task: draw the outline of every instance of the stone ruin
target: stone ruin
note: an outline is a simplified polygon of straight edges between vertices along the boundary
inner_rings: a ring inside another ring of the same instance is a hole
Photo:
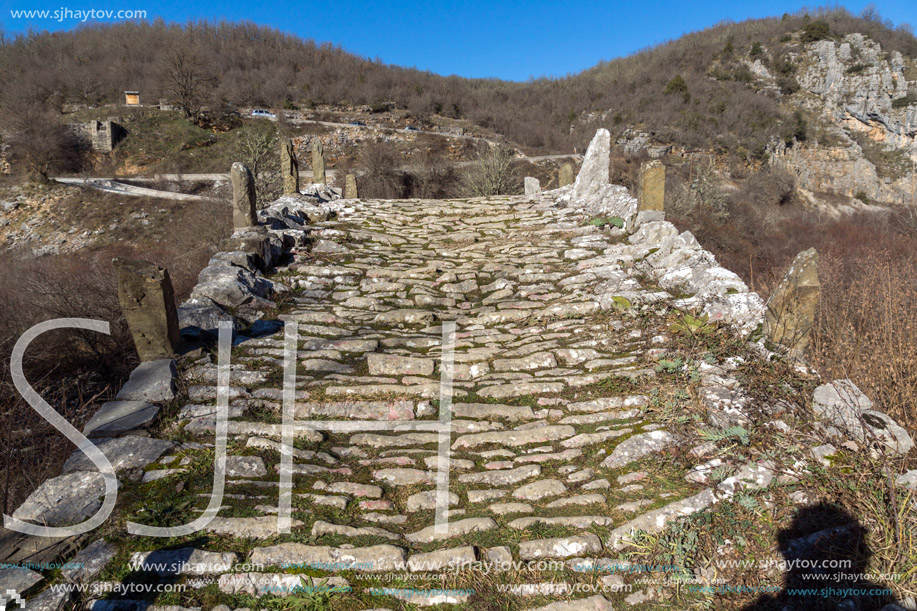
[[[818,262],[818,253],[813,247],[796,256],[785,276],[767,301],[763,329],[765,338],[772,343],[785,347],[793,356],[800,357],[805,353],[815,321],[821,288],[817,270]]]
[[[249,168],[242,163],[236,162],[231,167],[230,175],[232,186],[233,225],[236,230],[253,226],[257,223],[257,202],[254,178]]]
[[[538,179],[533,177],[524,177],[524,194],[527,196],[532,196],[541,193],[541,188],[540,183]]]
[[[87,148],[93,152],[108,153],[112,152],[117,144],[127,136],[127,130],[113,119],[93,120],[85,123],[71,124],[68,127],[83,144]]]
[[[292,140],[288,139],[284,139],[281,143],[280,151],[281,161],[281,174],[283,182],[283,195],[299,195],[299,177],[298,164]]]
[[[558,186],[562,187],[573,184],[575,179],[573,165],[570,163],[564,163],[558,171]]]
[[[326,176],[323,152],[324,152],[323,144],[319,138],[314,138],[312,142],[312,163],[313,177],[312,182],[315,184],[321,184],[323,185],[327,183]]]
[[[331,570],[316,578],[345,588],[368,572],[397,570],[434,576],[442,567],[486,560],[494,562],[557,560],[572,579],[584,571],[609,589],[586,597],[554,588],[557,582],[524,584],[517,606],[533,610],[531,593],[560,596],[540,611],[603,611],[669,600],[668,589],[597,567],[631,567],[622,554],[640,532],[655,536],[674,520],[758,493],[767,499],[775,486],[801,486],[811,469],[835,451],[829,444],[782,456],[781,446],[767,453],[728,453],[735,444],[726,433],[738,427],[749,435],[793,428],[799,406],[752,397],[742,383],[743,359],[781,359],[763,341],[749,344],[749,355],[683,364],[683,375],[665,375],[661,359],[679,346],[671,319],[680,313],[704,314],[749,340],[768,315],[762,301],[734,274],[720,267],[690,234],[653,215],[663,214],[658,203],[642,203],[622,187],[609,184],[602,149],[609,141],[598,133],[574,185],[530,196],[400,202],[350,199],[315,204],[307,196],[284,196],[258,212],[251,224],[250,175],[241,164],[233,165],[243,222],[201,273],[191,299],[178,308],[184,340],[211,333],[220,319],[234,327],[226,488],[231,497],[198,534],[158,541],[124,537],[121,517],[149,522],[146,507],[125,507],[139,515],[122,516],[73,559],[86,568],[63,577],[85,584],[98,580],[105,566],[116,575],[127,558],[146,579],[190,584],[205,575],[209,588],[205,598],[189,587],[185,604],[198,606],[216,596],[235,604],[238,595],[281,597],[300,584],[300,574],[283,567],[343,563],[356,575]],[[218,375],[214,356],[197,348],[183,356],[181,379],[169,358],[143,363],[118,395],[118,402],[138,401],[102,409],[97,424],[113,428],[100,446],[125,484],[169,503],[210,496],[211,487],[194,479],[194,460],[212,460]],[[897,457],[913,450],[911,437],[846,380],[819,385],[812,400],[820,436]],[[92,516],[105,487],[85,454],[77,451],[66,464],[62,475],[45,482],[12,515],[36,523],[71,524]],[[446,529],[435,527],[444,320],[456,322],[447,470],[462,485],[445,493]],[[653,403],[655,397],[689,395],[710,441],[675,424]],[[295,499],[290,534],[278,533],[277,487],[280,455],[292,456]],[[291,391],[297,422],[341,421],[343,432],[313,426],[296,427],[296,446],[285,446],[277,417]],[[296,324],[295,385],[284,389],[285,325]],[[486,605],[482,594],[468,591],[424,597],[424,604]],[[803,252],[789,275],[810,303],[812,282],[804,280],[813,257]],[[174,404],[162,439],[150,436],[150,406]],[[28,601],[30,608],[70,598],[70,591],[46,589]],[[1,585],[28,580],[31,596],[46,577],[18,568]],[[390,587],[390,606],[414,602],[410,588]],[[917,470],[895,477],[895,485],[917,487]],[[664,465],[675,479],[661,488],[655,466]],[[236,563],[260,564],[272,571],[238,572]],[[155,564],[180,559],[179,569],[158,573]],[[807,503],[804,489],[791,493],[792,502]],[[643,184],[659,184],[658,169]],[[250,539],[242,549],[225,541]],[[613,586],[633,585],[633,591],[612,591]]]
[[[344,199],[354,199],[358,198],[358,192],[356,178],[355,174],[348,174],[345,176],[345,180]]]
[[[167,270],[152,263],[130,259],[115,258],[113,262],[118,274],[118,294],[121,307],[126,319],[141,361],[148,361],[172,357],[177,354],[180,342],[178,320],[172,284]]]

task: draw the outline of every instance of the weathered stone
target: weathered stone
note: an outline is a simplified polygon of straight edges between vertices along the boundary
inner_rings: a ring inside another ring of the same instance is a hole
[[[345,182],[344,199],[355,199],[359,197],[357,183],[355,174],[347,174],[345,177]]]
[[[113,401],[104,403],[101,407],[85,426],[82,432],[88,436],[93,437],[116,436],[132,430],[144,427],[154,420],[159,410],[158,406],[142,401]]]
[[[105,490],[105,481],[103,475],[97,471],[80,471],[59,476],[45,481],[25,500],[13,514],[16,519],[52,527],[73,525],[81,522],[93,515],[101,505]]]
[[[433,312],[421,310],[405,309],[393,310],[378,314],[373,321],[375,324],[396,325],[424,325],[431,324],[435,319]]]
[[[402,588],[385,588],[385,595],[390,596],[413,606],[422,607],[430,607],[444,605],[467,606],[471,597],[469,594],[460,593],[461,590],[443,589],[436,588],[432,589]]]
[[[606,499],[602,494],[586,494],[584,495],[577,495],[570,497],[559,499],[549,503],[545,506],[548,508],[554,508],[563,507],[571,505],[586,505],[600,503],[604,503]]]
[[[591,533],[582,535],[519,542],[519,555],[521,560],[535,560],[543,558],[564,558],[586,554],[599,554],[602,549],[601,540],[595,535]]]
[[[422,491],[409,496],[406,505],[406,510],[411,513],[424,510],[435,510],[437,503],[437,491]],[[457,494],[450,492],[447,495],[447,502],[448,506],[458,505],[460,500]]]
[[[533,177],[524,177],[524,194],[527,196],[531,196],[536,195],[541,192],[541,188],[540,183],[538,179]]]
[[[401,535],[393,533],[384,529],[373,527],[362,527],[358,528],[345,525],[334,524],[321,520],[316,520],[313,525],[311,531],[312,538],[318,538],[325,535],[339,535],[352,538],[364,536],[375,537],[379,537],[393,540],[400,539]]]
[[[78,552],[71,560],[72,567],[61,569],[61,576],[68,581],[80,583],[86,582],[97,576],[117,554],[116,546],[102,539],[98,539]]]
[[[227,456],[226,463],[226,475],[230,477],[258,478],[267,475],[267,470],[262,458],[255,456]]]
[[[818,255],[814,247],[797,254],[787,273],[766,303],[764,327],[764,336],[771,342],[784,346],[795,356],[802,356],[807,348],[811,331],[813,327],[820,294],[820,284],[817,271]]]
[[[658,452],[675,443],[676,439],[672,434],[662,430],[656,430],[650,432],[637,434],[625,440],[616,446],[612,453],[602,462],[601,466],[610,469],[616,469],[653,453]]]
[[[649,533],[653,533],[663,529],[670,520],[702,511],[715,503],[716,499],[712,490],[708,489],[700,493],[687,498],[676,501],[658,509],[645,513],[626,523],[616,528],[610,533],[607,546],[619,550],[627,547],[627,542],[635,531],[645,531]]]
[[[537,524],[552,526],[562,526],[580,529],[586,529],[593,525],[611,526],[615,523],[614,519],[608,516],[601,516],[592,515],[588,516],[568,516],[546,517],[528,517],[518,518],[508,523],[507,526],[512,529],[523,530]]]
[[[480,397],[499,399],[529,395],[561,393],[564,389],[564,384],[559,382],[534,382],[530,383],[522,382],[521,383],[489,386],[480,389],[477,393]]]
[[[350,443],[354,445],[364,445],[377,448],[390,447],[401,447],[419,445],[434,444],[439,442],[439,435],[435,433],[412,432],[399,435],[385,435],[370,433],[356,434],[351,437]]]
[[[452,445],[452,450],[474,448],[482,445],[493,444],[513,447],[558,440],[571,437],[575,434],[575,429],[568,425],[549,425],[544,427],[522,430],[503,431],[479,433],[460,436]]]
[[[155,470],[145,471],[142,476],[141,483],[148,483],[169,477],[173,475],[187,472],[187,469],[161,469]]]
[[[321,570],[379,572],[403,570],[403,565],[406,561],[405,549],[388,544],[364,547],[339,548],[327,546],[313,546],[297,543],[282,543],[274,546],[254,548],[249,560],[253,564],[286,568],[290,565],[326,567]]]
[[[773,461],[764,461],[760,463],[751,462],[742,466],[736,474],[729,477],[724,480],[717,485],[717,490],[725,496],[728,497],[741,490],[756,490],[766,488],[773,482],[775,478],[774,474],[776,470]]]
[[[303,591],[303,576],[298,574],[274,573],[232,573],[221,575],[218,581],[218,589],[225,594],[245,594],[258,597],[267,596],[285,597],[299,593],[308,593],[308,581],[306,581],[306,589]],[[332,576],[322,579],[327,592],[349,592],[350,588],[346,579],[336,576]],[[167,611],[179,611],[171,609]]]
[[[439,550],[427,553],[415,553],[408,560],[408,567],[411,572],[426,572],[441,571],[447,568],[451,570],[455,568],[476,562],[477,558],[474,546],[465,546],[461,547]]]
[[[290,139],[283,139],[280,146],[281,168],[281,174],[283,181],[283,193],[286,195],[299,195],[299,178],[298,165],[293,144]]]
[[[557,479],[547,479],[530,483],[519,488],[512,494],[515,498],[523,500],[540,500],[549,497],[564,494],[567,490],[565,485]]]
[[[485,490],[468,490],[467,493],[468,503],[480,503],[485,502],[506,496],[508,491],[502,490],[487,489]]]
[[[430,543],[436,541],[469,534],[475,532],[485,531],[497,528],[496,522],[490,518],[468,518],[449,522],[447,532],[443,533],[438,533],[435,526],[430,526],[417,532],[406,535],[407,540],[413,543]]]
[[[378,486],[353,482],[335,482],[327,487],[327,492],[337,493],[362,498],[382,498],[383,490]]]
[[[638,186],[638,211],[664,211],[666,168],[660,160],[651,160],[641,165]]]
[[[295,416],[302,419],[317,418],[323,418],[369,420],[410,420],[414,418],[414,401],[402,400],[394,400],[392,401],[330,401],[297,403],[295,407]]]
[[[420,484],[429,484],[433,483],[433,474],[429,472],[418,469],[406,468],[392,468],[373,471],[373,479],[384,481],[394,486],[404,486]]]
[[[816,388],[813,399],[813,410],[816,415],[841,430],[857,442],[863,443],[874,440],[897,454],[905,454],[915,445],[909,434],[892,419],[884,413],[870,409],[874,404],[852,381],[844,379],[834,381]]]
[[[240,330],[240,324],[232,315],[227,312],[214,301],[207,297],[189,299],[178,307],[178,315],[179,325],[182,330],[190,327],[213,333],[217,331],[221,322],[225,321],[230,324],[234,332]]]
[[[9,598],[6,596],[7,590],[14,590],[17,594],[21,595],[25,593],[43,580],[42,575],[35,571],[22,567],[15,566],[0,569],[0,594],[5,601]]]
[[[160,359],[141,363],[131,374],[128,380],[115,397],[119,401],[137,401],[155,403],[168,402],[175,398],[177,373],[175,361],[171,359]]]
[[[380,353],[367,353],[367,360],[370,375],[386,376],[391,375],[408,375],[429,376],[433,374],[434,368],[434,361],[430,359],[411,357]]]
[[[913,490],[917,490],[917,469],[906,472],[898,476],[895,481],[896,485]]]
[[[575,448],[602,443],[607,441],[630,433],[633,429],[627,428],[593,433],[583,433],[562,441],[561,445],[568,448]]]
[[[167,270],[152,263],[133,259],[115,258],[113,263],[117,271],[119,301],[141,361],[148,361],[170,357],[177,353],[180,343],[178,317],[172,284]]]
[[[502,486],[515,484],[529,478],[539,476],[542,468],[538,465],[526,465],[512,469],[504,469],[485,472],[464,474],[459,476],[459,482],[466,483],[485,484],[493,486]]]
[[[499,404],[486,404],[482,403],[466,404],[457,403],[453,405],[452,409],[453,417],[460,418],[470,418],[482,420],[497,419],[502,419],[515,421],[520,420],[531,420],[535,418],[531,407],[527,406],[515,406]]]
[[[323,142],[317,137],[312,139],[312,164],[313,176],[312,183],[326,185],[326,176],[323,152]]]
[[[526,371],[547,368],[553,368],[557,367],[556,359],[552,353],[548,352],[542,352],[515,359],[497,359],[493,361],[493,368],[498,371]]]
[[[198,575],[218,574],[230,571],[237,560],[237,555],[233,553],[211,552],[193,548],[180,548],[178,549],[166,549],[147,552],[136,552],[131,556],[130,564],[136,570],[156,573],[160,576]]]
[[[271,537],[278,534],[278,520],[276,516],[244,517],[235,518],[217,516],[203,529],[214,534],[229,536],[235,538],[250,538],[259,539]],[[291,519],[291,526],[295,528],[304,524],[296,519]]]
[[[505,503],[496,503],[489,506],[488,510],[497,515],[505,515],[523,513],[532,513],[534,510],[532,506],[526,503],[516,502],[509,502]]]
[[[555,602],[541,607],[528,609],[527,611],[614,611],[614,605],[603,596],[599,594],[586,598]]]
[[[573,184],[575,179],[573,165],[569,162],[562,165],[558,172],[558,186],[562,187]]]
[[[61,611],[70,600],[72,593],[63,589],[48,588],[28,601],[26,607],[31,611]]]
[[[241,229],[257,225],[257,208],[255,186],[255,179],[249,169],[243,163],[235,162],[231,167],[230,177],[233,189],[232,201],[233,209],[233,229]]]
[[[173,448],[175,443],[166,440],[131,435],[115,438],[107,439],[96,444],[98,448],[108,459],[116,472],[127,471],[133,469],[141,469],[155,461],[165,452]],[[63,467],[63,473],[69,473],[91,471],[96,471],[96,467],[82,451],[77,450],[68,458]]]
[[[598,129],[587,150],[579,173],[574,183],[572,194],[574,200],[586,199],[604,187],[609,183],[610,146],[610,133],[606,128]]]

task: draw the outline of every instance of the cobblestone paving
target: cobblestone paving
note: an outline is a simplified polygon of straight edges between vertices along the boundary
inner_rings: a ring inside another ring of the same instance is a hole
[[[491,573],[487,586],[458,577],[419,583],[370,581],[385,572],[439,573],[450,563],[556,560],[565,564],[575,582],[581,570],[624,565],[619,551],[632,529],[657,530],[673,515],[684,515],[712,505],[717,489],[706,486],[703,471],[688,478],[666,458],[680,439],[654,418],[654,396],[677,391],[672,378],[656,375],[656,361],[670,343],[660,289],[640,284],[628,267],[649,251],[612,226],[600,228],[546,199],[519,197],[452,201],[361,201],[317,229],[315,247],[276,275],[292,289],[279,318],[298,325],[296,420],[417,421],[398,430],[317,431],[299,427],[294,453],[292,534],[277,535],[284,332],[239,342],[233,351],[226,495],[218,516],[207,528],[208,544],[169,541],[173,549],[190,546],[225,552],[195,550],[197,566],[217,566],[177,577],[191,586],[228,595],[283,595],[300,582],[291,565],[325,566],[347,563],[349,571],[310,572],[333,577],[329,584],[347,584],[361,595],[340,602],[341,609],[460,603],[487,609],[496,587],[528,584],[500,597],[514,608],[603,609],[640,602],[640,594],[609,591],[623,582],[621,575],[598,571],[589,581],[603,593],[569,591],[516,572]],[[179,407],[173,429],[186,444],[147,468],[140,489],[175,496],[175,481],[193,482],[179,491],[202,510],[210,493],[207,446],[213,444],[216,365],[207,355],[186,364],[187,402]],[[431,426],[439,420],[443,322],[456,323],[447,533],[434,527],[439,434]],[[228,572],[224,565],[248,562],[262,566],[255,571]],[[369,586],[389,588],[380,597],[364,596]],[[456,591],[412,593],[411,588],[452,588]],[[143,539],[147,552],[162,540]],[[195,468],[208,476],[186,480]],[[702,463],[704,447],[694,451]]]

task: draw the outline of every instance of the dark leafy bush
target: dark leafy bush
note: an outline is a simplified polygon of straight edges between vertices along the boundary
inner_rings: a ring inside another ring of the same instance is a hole
[[[819,20],[812,21],[807,24],[800,35],[800,41],[804,43],[808,43],[829,38],[831,37],[831,30],[830,25],[827,21],[819,19]]]

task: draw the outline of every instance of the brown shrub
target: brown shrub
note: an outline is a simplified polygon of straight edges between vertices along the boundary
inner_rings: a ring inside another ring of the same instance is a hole
[[[819,275],[822,283],[822,295],[811,350],[812,362],[827,379],[850,378],[884,411],[913,433],[917,432],[917,281],[917,257],[910,255],[902,257],[876,245],[872,251],[846,253],[830,250],[820,257]]]
[[[0,307],[5,315],[0,318],[0,422],[4,428],[4,449],[0,454],[4,511],[12,511],[41,481],[59,474],[62,463],[75,448],[25,403],[12,385],[9,370],[11,349],[22,333],[37,323],[55,318],[74,317],[109,321],[111,334],[61,330],[39,336],[28,348],[24,364],[25,376],[40,395],[79,430],[104,400],[111,400],[138,360],[118,302],[116,273],[110,261],[116,256],[142,258],[169,268],[178,301],[187,297],[196,281],[196,276],[231,230],[228,206],[215,202],[192,202],[173,211],[171,230],[161,240],[139,239],[73,254],[24,259],[8,252],[0,255]]]
[[[722,265],[734,271],[766,299],[783,276],[796,253],[814,246],[820,254],[819,275],[822,286],[822,295],[808,357],[825,379],[851,378],[878,406],[912,432],[917,435],[917,323],[917,236],[890,214],[864,213],[832,219],[793,205],[779,205],[789,190],[787,178],[764,172],[751,176],[730,198],[727,218],[720,218],[701,207],[672,219],[682,227],[689,228]]]

